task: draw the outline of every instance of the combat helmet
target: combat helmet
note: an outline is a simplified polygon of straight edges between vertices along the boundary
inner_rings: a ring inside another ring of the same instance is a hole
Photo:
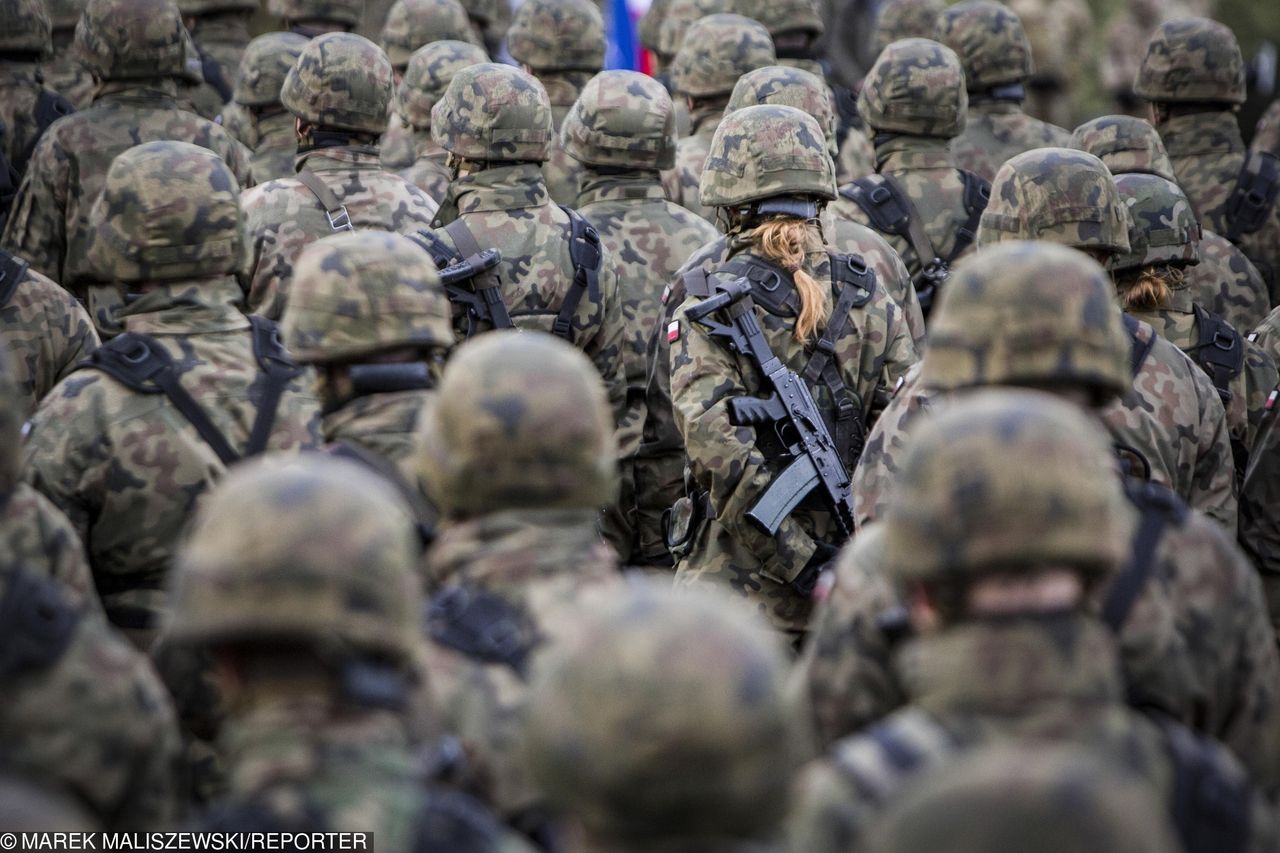
[[[709,207],[736,207],[777,197],[798,197],[830,201],[836,197],[834,166],[823,131],[810,115],[788,106],[762,105],[734,111],[722,119],[711,141],[705,167],[700,179],[700,196],[702,204]]]
[[[674,107],[665,87],[647,75],[630,71],[615,70],[602,72],[588,81],[560,127],[563,147],[570,157],[589,166],[655,170],[671,168],[674,164],[676,140]]]
[[[476,161],[546,161],[554,129],[548,95],[540,83],[532,76],[510,65],[486,63],[463,68],[455,74],[444,94],[432,109],[432,137],[442,148],[458,157]]]
[[[431,125],[431,110],[443,95],[454,75],[463,68],[488,62],[488,57],[482,48],[468,42],[453,40],[444,40],[430,43],[416,51],[409,60],[396,95],[396,111],[411,128],[427,131]]]
[[[447,350],[455,343],[451,319],[451,307],[430,257],[408,238],[384,231],[369,230],[330,235],[305,247],[297,262],[281,329],[286,347],[299,363],[348,362],[372,354],[402,347]]]
[[[762,24],[775,40],[793,33],[804,33],[816,38],[826,30],[816,0],[734,0],[729,11],[757,21]]]
[[[945,8],[942,0],[889,0],[880,9],[876,26],[876,49],[878,53],[893,42],[911,38],[922,38],[941,41],[940,17]]]
[[[774,835],[785,812],[787,783],[803,754],[801,716],[792,708],[785,689],[786,659],[768,628],[739,601],[709,589],[676,590],[650,579],[637,579],[588,596],[564,642],[549,647],[534,669],[522,741],[524,757],[535,785],[551,804],[574,816],[594,838],[628,840],[627,849],[665,849],[663,839],[721,841],[687,849],[721,850],[726,836],[742,842]]]
[[[1130,251],[1110,258],[1108,268],[1113,273],[1156,265],[1182,267],[1199,263],[1198,246],[1201,235],[1201,228],[1189,200],[1178,185],[1155,175],[1135,173],[1116,176],[1115,180],[1118,192],[1128,211]]]
[[[764,26],[753,20],[734,14],[713,14],[699,19],[689,27],[673,62],[672,73],[676,92],[696,98],[726,96],[731,92],[739,77],[757,68],[777,63],[772,40]]]
[[[1034,70],[1031,47],[1021,21],[1011,9],[993,0],[969,0],[945,10],[939,19],[943,41],[956,52],[962,61],[968,92],[973,93],[989,93],[1002,87],[1016,86],[1031,76]]]
[[[1129,554],[1134,516],[1126,503],[1109,439],[1100,425],[1077,406],[1046,393],[1002,388],[976,391],[954,401],[914,431],[883,518],[885,574],[899,583],[910,580],[959,581],[987,574],[1029,571],[1048,565],[1077,569],[1082,575],[1098,578],[1114,571]]]
[[[161,77],[189,77],[200,74],[200,59],[176,5],[170,0],[90,0],[76,27],[75,48],[79,61],[96,79],[104,80],[147,79]]]
[[[352,33],[328,33],[311,40],[285,78],[280,99],[283,106],[300,119],[318,127],[364,133],[381,134],[386,128],[388,108],[392,94],[393,72],[389,61],[381,49],[363,37]]]
[[[794,107],[811,116],[816,120],[826,135],[828,149],[834,158],[838,153],[837,131],[838,119],[829,89],[823,80],[811,72],[790,66],[774,65],[754,70],[742,76],[735,85],[726,109],[726,114],[745,107],[770,104]]]
[[[233,92],[233,100],[244,107],[266,107],[279,104],[284,80],[309,41],[305,36],[290,32],[273,32],[256,37],[248,45],[241,59],[240,70]]]
[[[479,42],[465,10],[457,0],[396,0],[388,13],[381,35],[382,47],[393,67],[398,70],[404,69],[414,52],[425,45],[444,40],[467,42],[478,46]]]
[[[436,402],[426,416],[422,453],[423,481],[443,515],[462,519],[509,509],[593,509],[609,504],[616,492],[616,452],[612,419],[598,372],[579,350],[549,334],[498,330],[472,339],[457,349],[445,369]]]
[[[659,24],[656,53],[667,65],[673,61],[681,46],[685,35],[692,24],[706,15],[731,12],[731,0],[672,0]]]
[[[978,240],[980,248],[1002,240],[1045,240],[1076,248],[1111,253],[1128,252],[1128,227],[1125,213],[1109,170],[1097,157],[1084,152],[1060,148],[1041,148],[1022,153],[1005,162],[995,176],[988,204],[980,220]]]
[[[496,53],[507,33],[511,23],[512,13],[510,0],[460,0],[487,50],[492,54]]]
[[[0,7],[0,54],[34,54],[40,57],[49,57],[52,53],[52,27],[49,12],[44,0],[6,0]]]
[[[883,49],[865,80],[858,97],[858,111],[870,129],[883,133],[901,133],[919,136],[950,138],[962,132],[965,125],[968,100],[963,69],[957,56],[950,48],[929,39],[912,38],[891,43]]]
[[[605,38],[603,18],[597,5],[589,0],[524,0],[516,12],[507,34],[507,46],[512,58],[537,72],[574,71],[598,71],[603,68],[605,55]]]
[[[949,391],[991,385],[1090,390],[1100,406],[1124,393],[1133,384],[1129,361],[1131,342],[1124,328],[1111,280],[1101,266],[1083,253],[1050,243],[1018,241],[986,248],[961,264],[953,274],[931,319],[929,347],[921,364],[921,384],[931,390]]]
[[[1143,172],[1157,175],[1169,181],[1176,181],[1173,168],[1158,132],[1152,125],[1143,119],[1126,115],[1110,115],[1097,118],[1078,126],[1072,133],[1071,146],[1100,158],[1113,175],[1135,172]]]
[[[176,555],[166,635],[178,644],[216,645],[245,642],[295,642],[339,656],[376,656],[399,662],[410,659],[418,642],[421,593],[414,570],[419,548],[411,520],[393,487],[364,466],[323,454],[304,454],[286,459],[267,456],[240,463],[203,499],[191,533]]]
[[[267,7],[270,14],[291,25],[306,23],[324,23],[335,24],[348,28],[353,28],[359,25],[364,11],[365,0],[267,0]]]
[[[1167,103],[1188,102],[1211,102],[1242,104],[1246,99],[1245,69],[1241,50],[1233,32],[1226,25],[1204,18],[1180,18],[1164,22],[1151,36],[1134,82],[1134,93],[1150,101]]]
[[[103,280],[122,282],[164,281],[243,272],[248,263],[249,243],[240,197],[240,187],[228,166],[215,153],[190,143],[175,141],[154,141],[130,148],[115,158],[108,171],[102,191],[91,208],[89,221],[93,236],[86,252],[87,260]]]

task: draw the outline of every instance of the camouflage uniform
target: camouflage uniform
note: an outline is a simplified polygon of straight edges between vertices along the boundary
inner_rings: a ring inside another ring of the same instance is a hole
[[[411,525],[393,491],[374,476],[349,462],[306,455],[290,462],[268,459],[246,464],[229,475],[224,487],[212,491],[177,559],[167,639],[178,647],[207,650],[235,678],[218,678],[232,709],[218,740],[229,767],[227,794],[198,820],[192,829],[250,831],[377,831],[380,849],[403,852],[432,848],[490,851],[525,850],[484,809],[463,795],[426,789],[398,709],[418,676],[420,588],[412,568],[416,549]]]
[[[651,6],[661,13],[655,50],[657,69],[654,73],[672,95],[675,110],[677,138],[682,138],[689,135],[692,129],[689,107],[686,97],[677,97],[673,64],[689,26],[704,16],[735,11],[731,0],[670,0],[670,3],[656,3]],[[674,176],[664,173],[664,183]],[[678,200],[669,194],[670,200]]]
[[[891,43],[910,38],[921,38],[939,41],[942,31],[940,18],[945,9],[944,3],[939,0],[890,0],[881,6],[877,19],[875,36],[877,56]]]
[[[1096,48],[1093,16],[1087,0],[1008,0],[1009,7],[1021,20],[1029,39],[1035,63],[1035,71],[1027,85],[1029,97],[1025,107],[1028,113],[1042,120],[1064,127],[1074,127],[1082,85],[1081,70],[1097,68],[1094,59]]]
[[[375,229],[406,233],[429,224],[438,207],[430,197],[398,176],[380,169],[377,146],[371,143],[384,127],[392,88],[392,69],[381,49],[359,36],[334,32],[310,41],[285,79],[280,102],[309,128],[299,142],[298,178],[283,178],[256,187],[244,194],[244,208],[253,245],[252,279],[247,301],[251,311],[276,320],[282,315],[295,262],[305,246],[324,236],[348,229]],[[318,180],[331,198],[324,200],[306,182]],[[342,87],[333,86],[336,80],[345,81]]]
[[[561,130],[562,150],[581,164],[581,192],[576,200],[580,214],[595,227],[617,268],[620,306],[625,327],[622,359],[627,388],[627,410],[619,431],[622,482],[617,513],[611,514],[607,534],[623,562],[635,565],[669,565],[658,516],[638,512],[636,467],[645,415],[645,385],[649,368],[649,348],[662,316],[661,293],[690,255],[719,235],[711,224],[666,199],[657,171],[674,163],[674,113],[669,95],[658,82],[635,72],[610,71],[594,77],[567,116]]]
[[[149,337],[151,346],[175,361],[173,376],[236,454],[247,445],[269,382],[255,359],[250,323],[237,308],[242,292],[232,274],[243,266],[246,250],[237,188],[230,172],[216,156],[188,143],[156,142],[134,148],[117,158],[91,214],[92,235],[87,261],[112,281],[145,284],[118,314],[128,331]],[[95,580],[110,619],[144,643],[163,602],[162,585],[176,541],[198,498],[223,473],[226,463],[167,394],[141,392],[108,375],[102,361],[95,368],[68,376],[52,390],[34,415],[25,454],[25,478],[66,513],[88,549]],[[265,446],[279,450],[308,446],[318,439],[317,403],[296,375],[284,382]],[[137,336],[121,339],[120,357],[136,357]]]
[[[295,33],[282,32],[265,34],[254,39],[245,50],[241,72],[236,79],[232,104],[222,113],[222,124],[251,150],[250,181],[255,185],[294,175],[298,144],[294,116],[280,104],[280,94],[285,78],[307,44],[307,38]]]
[[[465,227],[481,249],[497,248],[502,260],[494,270],[501,287],[501,297],[517,328],[550,331],[576,286],[571,247],[573,227],[569,214],[550,200],[539,165],[547,156],[553,131],[546,93],[533,77],[509,66],[481,63],[458,71],[432,112],[432,133],[436,142],[450,153],[455,175],[436,221],[437,229],[426,238],[444,255],[462,257],[470,254],[454,242],[453,232]],[[589,355],[606,384],[615,418],[620,424],[625,412],[625,380],[623,374],[623,325],[614,260],[604,251],[599,268],[597,291],[584,293],[568,320],[567,338]],[[455,304],[455,329],[461,337],[487,329],[482,322],[472,329],[464,311]]]
[[[177,79],[196,58],[191,41],[171,0],[91,0],[77,29],[76,49],[81,59],[103,83],[91,107],[55,123],[38,142],[0,243],[83,301],[104,339],[120,331],[112,312],[121,305],[117,291],[87,260],[92,231],[88,211],[101,190],[112,159],[128,148],[144,142],[170,139],[194,143],[215,152],[227,162],[236,181],[243,186],[249,179],[248,152],[219,127],[177,107]]]
[[[1183,271],[1194,302],[1221,316],[1236,328],[1243,331],[1255,328],[1269,310],[1270,298],[1266,284],[1257,270],[1240,249],[1218,234],[1202,228],[1198,250],[1200,262]],[[1105,116],[1080,125],[1072,134],[1071,146],[1099,157],[1114,175],[1133,173],[1153,174],[1176,184],[1172,165],[1157,131],[1145,120],[1128,116]]]
[[[1238,793],[1218,817],[1242,828],[1252,850],[1270,849],[1275,831],[1261,795],[1249,788],[1244,769],[1221,747],[1172,723],[1158,724],[1125,707],[1115,646],[1107,627],[1083,610],[1088,594],[1124,561],[1135,526],[1116,476],[1106,435],[1073,405],[1034,391],[978,391],[916,431],[885,520],[883,565],[887,576],[920,603],[927,593],[937,624],[922,629],[919,603],[913,605],[912,622],[922,633],[898,654],[897,667],[912,703],[865,732],[842,740],[801,775],[791,826],[792,849],[818,852],[854,849],[878,812],[916,781],[964,754],[990,744],[1062,745],[1092,755],[1135,783],[1153,785],[1172,817],[1184,818],[1172,743],[1192,743],[1204,770]],[[981,582],[1019,581],[1044,589],[1037,571],[1043,568],[1079,585],[1053,605],[1003,601],[985,604],[971,595]]]
[[[431,110],[443,95],[454,74],[463,68],[489,61],[482,49],[461,41],[446,40],[434,42],[420,49],[411,58],[397,91],[395,111],[391,123],[399,122],[406,144],[410,149],[409,165],[399,170],[400,176],[421,189],[435,200],[445,199],[452,174],[447,164],[447,152],[434,141],[431,132]],[[384,147],[384,168],[386,163]]]
[[[467,12],[473,28],[481,39],[486,50],[492,56],[498,54],[512,21],[512,5],[504,0],[461,0]]]
[[[76,109],[85,109],[92,101],[96,87],[92,74],[81,63],[73,46],[76,26],[83,11],[87,4],[87,0],[50,0],[47,4],[52,25],[52,57],[41,64],[41,71],[48,85],[69,100]]]
[[[444,728],[459,737],[474,769],[471,784],[518,826],[536,802],[515,753],[527,690],[526,679],[543,655],[574,622],[568,612],[589,589],[616,582],[616,558],[597,533],[597,511],[616,495],[616,449],[603,389],[589,362],[569,345],[545,335],[498,331],[461,346],[446,368],[437,401],[425,419],[421,460],[423,478],[444,519],[439,537],[425,556],[425,569],[434,594],[426,623],[432,645],[426,660],[431,688],[441,708]],[[508,626],[508,633],[487,641],[493,624]]]
[[[654,582],[633,584],[595,596],[577,616],[572,637],[544,658],[532,685],[524,755],[538,786],[578,832],[566,833],[584,838],[581,853],[638,853],[655,850],[730,853],[770,850],[785,813],[790,779],[804,754],[804,728],[783,691],[786,658],[763,624],[738,603],[718,596],[668,590]]]
[[[1272,204],[1249,234],[1228,214],[1228,206],[1248,157],[1232,107],[1245,101],[1244,64],[1234,34],[1224,25],[1202,18],[1174,19],[1160,27],[1151,38],[1134,86],[1136,94],[1154,103],[1159,119],[1156,123],[1180,186],[1188,196],[1200,223],[1237,244],[1255,265],[1267,283],[1273,305],[1280,303],[1280,205]],[[1241,227],[1241,233],[1235,233],[1232,226]]]
[[[1145,106],[1133,91],[1133,85],[1142,57],[1138,46],[1145,45],[1156,28],[1164,21],[1173,16],[1168,0],[1135,0],[1117,8],[1107,21],[1103,35],[1104,52],[1100,68],[1102,85],[1111,98],[1115,111],[1137,117],[1145,115]]]
[[[359,24],[365,8],[379,5],[382,0],[374,0],[366,4],[365,0],[267,0],[267,13],[280,19],[284,29],[304,35],[310,38],[329,32],[351,30]]]
[[[969,0],[947,10],[940,18],[942,41],[954,50],[963,64],[969,101],[964,130],[950,142],[950,147],[957,166],[991,181],[1005,160],[1022,152],[1041,147],[1066,147],[1070,136],[1068,131],[1025,114],[1021,106],[1025,96],[1024,83],[1033,73],[1031,49],[1021,22],[1013,12],[992,0]]]
[[[672,72],[676,94],[690,100],[690,133],[678,141],[674,168],[664,174],[663,182],[669,199],[709,220],[712,216],[711,206],[702,204],[698,194],[699,182],[712,140],[722,117],[727,100],[740,76],[755,69],[777,64],[772,41],[763,25],[737,15],[715,14],[699,19],[690,26],[673,61]]]
[[[691,292],[669,329],[672,409],[688,453],[690,479],[696,492],[705,493],[709,519],[688,533],[688,543],[677,563],[677,582],[721,584],[750,599],[779,628],[797,634],[804,631],[811,606],[805,586],[839,543],[837,529],[826,511],[797,509],[771,537],[748,524],[743,514],[774,478],[748,430],[728,425],[728,399],[759,393],[762,381],[757,368],[712,339],[704,328],[683,316],[699,299]],[[757,210],[779,196],[826,200],[834,196],[834,169],[817,122],[792,107],[765,105],[738,110],[726,116],[716,134],[701,183],[702,198],[718,207]],[[878,390],[891,387],[917,358],[897,304],[878,286],[862,305],[840,319],[834,342],[834,367],[854,399],[834,400],[825,380],[821,382],[824,416],[851,401],[864,424]],[[794,338],[793,308],[781,307],[777,315],[762,308],[756,313],[775,354],[793,370],[803,370],[810,357],[805,346]],[[816,240],[805,254],[802,269],[820,283],[833,282],[826,298],[836,300],[832,264],[845,262],[845,256],[830,256]],[[732,226],[746,238],[729,259],[770,265],[749,238],[753,220]],[[792,164],[786,170],[765,169],[772,161]],[[818,237],[818,228],[809,225],[809,234]],[[857,454],[852,446],[839,451]]]
[[[178,0],[178,6],[185,19],[191,21],[190,31],[201,65],[202,83],[187,88],[183,94],[191,100],[194,112],[208,119],[214,119],[220,114],[225,104],[231,101],[234,87],[240,72],[242,58],[251,38],[249,27],[251,15],[260,8],[258,0]]]
[[[603,68],[605,55],[604,23],[598,6],[589,0],[529,0],[519,6],[508,34],[508,50],[546,89],[551,106],[553,125],[557,132],[589,79]],[[579,161],[567,154],[558,136],[553,138],[548,157],[542,166],[548,192],[553,200],[559,204],[576,205],[582,173]]]
[[[1268,108],[1258,122],[1250,148],[1251,151],[1266,151],[1280,158],[1280,99],[1276,99]]]

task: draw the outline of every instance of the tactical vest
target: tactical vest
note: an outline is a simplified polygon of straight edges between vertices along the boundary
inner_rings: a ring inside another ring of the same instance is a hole
[[[1274,154],[1262,151],[1253,151],[1247,155],[1233,190],[1226,203],[1224,213],[1228,227],[1225,236],[1233,243],[1238,243],[1244,235],[1255,233],[1264,225],[1271,213],[1280,194],[1280,162]]]

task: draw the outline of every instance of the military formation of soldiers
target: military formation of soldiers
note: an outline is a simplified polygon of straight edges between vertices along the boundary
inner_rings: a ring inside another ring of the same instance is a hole
[[[1198,7],[1135,1],[1107,24],[1102,84],[1117,110],[1071,128],[1080,46],[1094,30],[1085,2],[889,0],[866,33],[813,0],[656,0],[639,26],[655,72],[605,71],[605,15],[587,0],[269,0],[0,0],[0,830],[374,831],[378,850],[576,853],[1005,853],[1264,853],[1280,846],[1280,101],[1270,105],[1247,147],[1236,115],[1248,92],[1237,36]],[[846,62],[866,44],[877,58],[853,77]],[[265,10],[280,29],[250,38]]]

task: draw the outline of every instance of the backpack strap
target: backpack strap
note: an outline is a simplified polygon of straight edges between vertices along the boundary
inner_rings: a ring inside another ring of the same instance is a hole
[[[990,199],[991,185],[983,177],[967,171],[960,170],[963,186],[963,204],[967,217],[965,223],[957,229],[954,244],[952,250],[943,261],[949,267],[966,250],[975,242],[981,217]]]
[[[1243,340],[1239,333],[1221,317],[1205,310],[1197,304],[1192,307],[1198,322],[1199,333],[1198,342],[1193,349],[1193,358],[1209,376],[1224,404],[1228,404],[1232,399],[1230,384],[1242,371],[1245,358]]]
[[[559,204],[560,209],[569,217],[571,225],[570,256],[574,274],[572,285],[567,293],[552,327],[552,333],[571,343],[573,342],[572,321],[584,292],[596,303],[600,302],[599,275],[603,259],[603,251],[598,231],[573,209]]]
[[[316,173],[305,167],[296,173],[297,180],[305,186],[315,197],[325,212],[331,228],[334,232],[355,231],[346,207]]]
[[[876,230],[908,240],[918,260],[919,269],[912,277],[923,312],[927,315],[932,305],[935,289],[949,274],[948,261],[938,255],[910,198],[894,178],[886,174],[862,176],[841,190],[841,194],[856,204],[867,214]]]
[[[474,277],[471,281],[472,288],[479,294],[492,290],[498,298],[485,300],[492,315],[492,324],[495,329],[508,329],[514,327],[505,304],[501,298],[501,285],[496,266]],[[483,251],[472,231],[462,218],[457,218],[443,229],[451,238],[456,249],[461,255],[457,260],[478,257]]]
[[[1141,335],[1142,323],[1129,314],[1122,314],[1122,321],[1125,329],[1131,340],[1130,367],[1132,376],[1136,379],[1150,353],[1155,346],[1156,336],[1153,330],[1149,338],[1144,341]]]
[[[255,418],[243,455],[247,457],[259,454],[265,450],[277,415],[279,403],[286,386],[302,373],[302,369],[289,355],[284,345],[277,325],[269,319],[255,315],[248,316],[251,327],[253,351],[260,371],[265,379]]]
[[[402,476],[397,468],[386,459],[363,447],[347,441],[340,440],[324,447],[321,452],[354,462],[372,471],[393,486],[414,515],[414,525],[424,552],[435,539],[437,524],[436,511],[427,502],[419,491]]]
[[[24,278],[29,267],[28,262],[0,248],[0,309],[4,308],[12,298],[20,281]]]
[[[1259,231],[1275,206],[1280,190],[1280,162],[1274,154],[1262,151],[1252,151],[1247,156],[1233,190],[1226,203],[1224,210],[1228,228],[1225,237],[1236,244],[1242,236]]]
[[[1185,853],[1244,853],[1250,846],[1250,812],[1255,793],[1245,773],[1225,760],[1223,748],[1210,739],[1200,736],[1173,720],[1155,718],[1162,731],[1173,769],[1172,801],[1167,804]]]
[[[1132,543],[1128,562],[1111,584],[1103,604],[1101,615],[1103,621],[1116,635],[1120,634],[1144,587],[1154,571],[1159,544],[1167,528],[1181,526],[1187,517],[1188,508],[1173,492],[1157,484],[1126,479],[1124,484],[1127,498],[1140,514],[1140,520]]]
[[[55,580],[21,569],[15,569],[8,573],[6,589],[0,600],[0,681],[8,683],[13,676],[32,670],[43,670],[58,660],[68,646],[82,615],[68,600]]]
[[[483,662],[504,664],[524,679],[529,654],[541,641],[535,622],[525,610],[496,595],[469,585],[459,585],[446,588],[434,596],[427,605],[427,633],[434,642]]]

